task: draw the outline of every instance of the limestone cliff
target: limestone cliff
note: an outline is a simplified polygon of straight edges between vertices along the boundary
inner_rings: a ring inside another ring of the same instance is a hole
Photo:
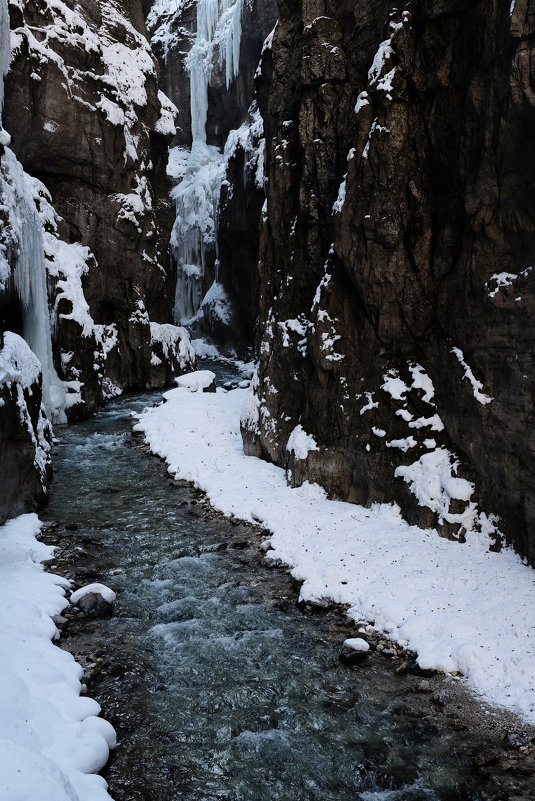
[[[268,187],[260,256],[262,345],[253,413],[242,424],[246,449],[286,467],[290,482],[319,481],[335,497],[362,503],[396,501],[409,521],[439,527],[447,535],[462,538],[467,529],[498,539],[500,531],[534,563],[534,483],[533,384],[535,216],[533,212],[535,161],[529,146],[534,134],[533,7],[527,0],[511,3],[420,0],[393,9],[390,4],[342,0],[279,2],[280,20],[262,70],[272,81],[264,86],[274,135],[268,142]],[[299,433],[308,435],[306,450],[291,447]]]

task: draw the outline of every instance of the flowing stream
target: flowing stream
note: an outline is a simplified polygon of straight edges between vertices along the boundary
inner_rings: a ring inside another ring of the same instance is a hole
[[[212,515],[189,487],[170,481],[161,462],[145,453],[131,435],[131,414],[160,399],[158,395],[119,398],[90,420],[61,430],[55,450],[55,476],[47,517],[78,529],[69,534],[78,562],[76,581],[104,580],[118,592],[115,616],[109,620],[81,620],[67,629],[63,646],[86,659],[90,692],[102,702],[104,715],[118,728],[119,746],[106,770],[111,792],[116,801],[214,801],[222,798],[231,801],[376,801],[478,799],[478,780],[468,762],[456,754],[456,735],[437,728],[427,717],[400,711],[404,682],[385,667],[351,669],[340,664],[338,655],[350,627],[334,612],[303,613],[296,604],[296,586],[283,570],[265,568],[257,548],[263,533]]]

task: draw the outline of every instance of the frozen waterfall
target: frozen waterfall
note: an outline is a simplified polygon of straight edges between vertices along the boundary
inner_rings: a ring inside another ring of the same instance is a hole
[[[27,186],[22,166],[8,147],[9,137],[0,125],[0,143],[4,148],[0,166],[0,194],[9,219],[9,230],[6,236],[7,243],[0,251],[0,283],[4,277],[8,280],[10,270],[7,255],[14,264],[14,284],[22,309],[24,339],[41,362],[43,379],[43,403],[50,419],[56,423],[67,423],[65,412],[66,387],[57,374],[53,363],[51,330],[47,291],[47,279],[41,222],[38,216],[32,194]],[[0,98],[3,106],[3,80],[9,68],[10,55],[9,14],[7,0],[0,0]]]
[[[175,302],[175,322],[180,325],[191,321],[200,308],[203,295],[203,282],[207,250],[216,247],[219,198],[225,171],[222,152],[216,147],[207,145],[206,129],[208,108],[208,87],[215,67],[225,68],[226,86],[230,85],[238,73],[241,36],[241,23],[243,0],[199,0],[197,7],[197,34],[186,63],[190,77],[191,97],[192,147],[182,179],[173,194],[176,204],[176,218],[171,242],[177,264],[177,280]]]

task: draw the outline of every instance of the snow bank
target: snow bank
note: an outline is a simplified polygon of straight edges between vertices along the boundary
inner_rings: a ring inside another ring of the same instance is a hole
[[[190,481],[207,493],[213,505],[226,514],[261,523],[272,532],[270,558],[292,565],[292,575],[302,582],[301,599],[317,602],[347,603],[349,616],[357,621],[370,621],[393,640],[417,652],[420,667],[463,673],[470,687],[488,701],[512,709],[535,724],[535,574],[513,551],[489,552],[483,540],[469,532],[465,545],[440,538],[435,531],[408,526],[394,505],[374,505],[371,510],[344,502],[328,501],[322,488],[307,483],[298,488],[287,487],[284,470],[243,454],[239,423],[241,408],[249,393],[245,390],[211,394],[191,393],[184,389],[172,391],[164,405],[145,411],[135,429],[144,433],[151,450],[167,460],[170,475]]]
[[[35,540],[41,526],[36,515],[28,514],[10,521],[0,529],[0,690],[0,798],[5,801],[110,801],[105,780],[94,773],[102,768],[108,758],[109,748],[115,746],[115,734],[110,724],[97,716],[101,708],[93,699],[80,696],[82,669],[69,654],[51,643],[58,633],[51,617],[60,613],[68,604],[64,597],[67,581],[44,571],[39,563],[51,557],[53,549]]]

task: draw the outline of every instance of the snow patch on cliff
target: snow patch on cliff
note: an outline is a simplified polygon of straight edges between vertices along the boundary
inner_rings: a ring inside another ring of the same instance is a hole
[[[306,433],[300,424],[293,429],[287,442],[286,449],[289,452],[293,452],[296,460],[303,460],[307,458],[309,452],[319,450],[316,442],[313,436]]]

